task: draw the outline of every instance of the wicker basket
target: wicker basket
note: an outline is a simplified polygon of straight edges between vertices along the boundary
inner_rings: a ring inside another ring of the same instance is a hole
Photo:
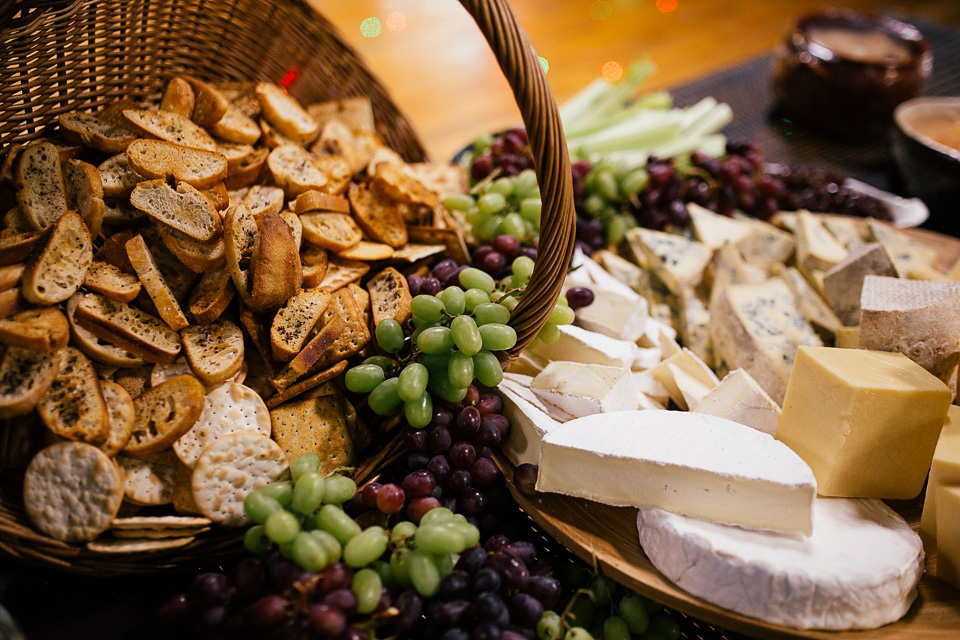
[[[378,131],[387,143],[410,162],[424,160],[424,151],[410,125],[392,102],[384,89],[332,25],[300,0],[52,0],[27,2],[15,0],[0,9],[0,147],[48,135],[59,113],[79,109],[94,109],[120,98],[158,100],[164,77],[183,71],[207,80],[285,80],[291,94],[305,103],[361,95],[372,99]],[[460,0],[488,40],[514,93],[528,131],[542,193],[543,207],[539,258],[526,295],[512,314],[511,323],[518,332],[518,343],[503,359],[510,360],[532,340],[554,307],[573,248],[574,217],[569,161],[556,106],[537,59],[506,0]],[[22,488],[19,478],[0,478],[0,551],[21,560],[48,565],[72,572],[99,575],[139,574],[197,567],[240,552],[239,533],[223,531],[203,536],[176,551],[124,556],[102,555],[54,540],[31,529],[23,511]],[[368,471],[384,467],[387,451],[381,450],[364,464]]]

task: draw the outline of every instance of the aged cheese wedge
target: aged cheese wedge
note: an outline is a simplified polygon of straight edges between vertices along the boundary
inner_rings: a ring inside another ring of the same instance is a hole
[[[641,547],[655,567],[680,588],[717,606],[773,624],[802,629],[842,630],[847,629],[872,629],[895,621],[905,615],[916,596],[916,586],[923,572],[924,554],[918,537],[901,517],[878,500],[818,499],[813,504],[814,530],[809,538],[746,530],[671,513],[659,508],[640,509],[637,520]]]
[[[753,235],[745,241],[741,241],[738,246],[742,253],[744,260],[751,265],[759,268],[765,272],[770,273],[775,264],[787,262],[794,253],[796,245],[796,240],[792,234],[782,230],[767,222],[747,216],[737,218],[750,225],[753,230]]]
[[[635,343],[645,331],[648,314],[648,304],[646,300],[631,291],[632,297],[627,297],[609,290],[601,289],[596,291],[594,301],[589,305],[578,310],[577,319],[583,328],[611,337]]]
[[[937,504],[936,495],[938,487],[947,486],[960,486],[960,406],[950,405],[947,418],[941,430],[932,461],[926,491],[919,532],[928,553],[934,553],[937,549]]]
[[[821,219],[822,223],[839,242],[849,251],[850,251],[864,243],[864,238],[858,229],[854,218],[846,216],[825,216]]]
[[[906,278],[912,268],[932,268],[936,258],[936,251],[885,223],[872,219],[868,219],[867,223],[871,240],[882,244],[896,267],[900,277]]]
[[[531,390],[541,401],[553,419],[564,419],[565,415],[580,417],[593,414],[628,410],[637,408],[636,392],[628,368],[562,361],[552,361],[531,382]]]
[[[695,412],[726,418],[753,428],[770,435],[775,435],[780,414],[780,407],[744,369],[736,369],[730,373],[698,403],[691,410]]]
[[[638,348],[634,343],[616,339],[571,325],[560,325],[560,338],[555,344],[547,345],[541,341],[528,350],[534,355],[548,361],[561,360],[629,368],[633,362],[635,353]]]
[[[897,277],[897,271],[882,244],[878,243],[860,244],[843,261],[825,273],[823,283],[825,297],[841,321],[847,326],[858,325],[860,321],[861,305],[861,294],[864,280],[867,275]]]
[[[679,312],[681,324],[679,332],[684,345],[688,348],[709,366],[713,366],[714,360],[713,346],[708,327],[709,313],[704,303],[693,290],[687,290],[683,292]]]
[[[960,589],[960,486],[942,486],[937,488],[936,497],[937,507],[940,515],[937,521],[937,534],[938,540],[936,577]]]
[[[952,397],[948,386],[901,354],[854,349],[800,346],[789,382],[776,434],[777,438],[799,454],[813,469],[822,496],[894,499],[911,499],[921,492]]]
[[[501,441],[501,448],[514,465],[526,463],[538,464],[539,460],[541,442],[544,435],[561,424],[548,415],[537,398],[527,386],[515,383],[505,378],[498,387],[497,390],[503,402],[503,415],[509,419],[511,427],[505,440]]]
[[[617,506],[657,507],[706,519],[751,528],[809,535],[813,529],[812,506],[817,484],[810,469],[794,452],[768,435],[726,419],[694,413],[667,411],[629,411],[589,416],[568,422],[547,433],[542,441],[537,490],[575,496]]]
[[[741,253],[734,245],[726,244],[717,251],[712,260],[708,271],[711,279],[710,299],[711,303],[729,286],[740,284],[758,283],[766,280],[766,272],[758,269],[746,262]]]
[[[850,348],[854,349],[859,348],[859,326],[845,326],[840,328],[837,334],[835,346],[841,348]]]
[[[712,249],[703,243],[692,241],[683,236],[637,227],[628,232],[627,237],[635,253],[643,253],[656,274],[673,294],[679,294],[684,288],[696,286],[701,280],[703,273],[713,254]]]

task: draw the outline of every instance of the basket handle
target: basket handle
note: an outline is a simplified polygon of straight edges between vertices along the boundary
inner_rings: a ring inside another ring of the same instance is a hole
[[[535,337],[551,313],[561,291],[565,275],[573,253],[575,221],[572,180],[567,146],[557,106],[543,71],[526,34],[520,25],[506,0],[459,0],[474,19],[490,45],[513,92],[528,134],[541,194],[542,206],[538,257],[524,295],[511,315],[510,325],[517,331],[518,341],[512,349],[498,354],[504,364],[509,364]]]

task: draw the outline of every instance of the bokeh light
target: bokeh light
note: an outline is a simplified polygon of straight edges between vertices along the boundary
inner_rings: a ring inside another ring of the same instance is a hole
[[[395,32],[403,31],[407,25],[407,16],[401,12],[393,12],[386,19],[386,24],[388,29]]]
[[[606,80],[610,82],[616,82],[623,76],[623,68],[621,64],[615,61],[608,61],[602,66],[601,76]]]
[[[546,58],[542,56],[538,56],[539,62],[542,69],[545,74],[549,71],[549,64]]]
[[[382,30],[382,26],[380,20],[375,17],[369,17],[362,21],[360,27],[361,34],[365,37],[372,38],[379,36]]]
[[[671,12],[677,9],[678,5],[678,0],[656,0],[656,6],[659,11],[664,12]]]
[[[610,18],[612,14],[612,7],[611,3],[605,0],[598,0],[591,3],[590,10],[590,17],[594,20],[605,20]]]

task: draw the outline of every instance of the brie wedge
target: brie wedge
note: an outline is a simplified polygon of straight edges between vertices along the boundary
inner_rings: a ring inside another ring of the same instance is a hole
[[[546,361],[561,360],[630,368],[638,348],[635,343],[616,339],[572,325],[560,325],[560,339],[551,346],[539,340],[529,351],[534,355]]]
[[[630,370],[626,368],[562,361],[552,361],[531,382],[531,390],[541,401],[553,419],[564,420],[566,416],[580,417],[600,413],[636,409],[638,405],[638,396]]]
[[[515,466],[525,463],[538,464],[541,441],[544,435],[561,424],[547,414],[529,389],[505,379],[498,387],[498,392],[503,401],[503,415],[509,419],[511,427],[506,438],[501,443],[501,449]]]

